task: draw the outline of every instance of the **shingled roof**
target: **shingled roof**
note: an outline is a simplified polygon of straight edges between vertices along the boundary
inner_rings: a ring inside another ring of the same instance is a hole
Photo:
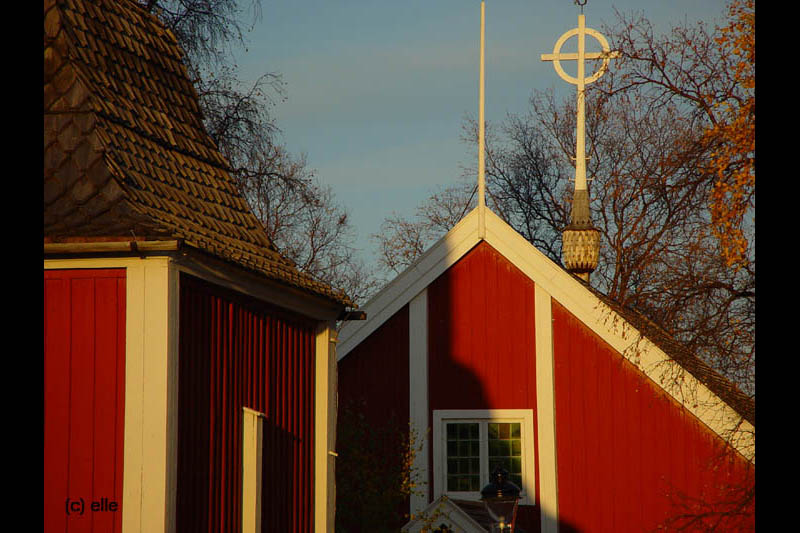
[[[173,34],[133,0],[44,0],[44,241],[55,242],[77,238],[175,240],[274,280],[350,307],[355,305],[345,294],[301,272],[278,251],[236,187],[231,168],[203,127],[197,96],[182,62],[183,54]]]

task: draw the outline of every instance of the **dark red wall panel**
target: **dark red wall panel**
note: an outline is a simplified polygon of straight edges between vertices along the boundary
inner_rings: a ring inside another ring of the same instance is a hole
[[[753,470],[744,458],[726,448],[719,437],[554,300],[553,306],[556,430],[558,474],[559,516],[563,528],[584,531],[650,531],[685,513],[687,518],[674,524],[687,524],[688,516],[708,513],[708,520],[720,520],[716,530],[754,530],[752,503],[741,513],[728,503],[742,496],[736,492],[751,485]],[[697,524],[688,530],[700,530]]]
[[[409,333],[408,304],[397,312],[348,354],[338,365],[338,393],[340,406],[363,403],[365,417],[368,422],[377,424],[392,418],[403,428],[407,428],[409,417],[409,363],[408,359]]]
[[[428,287],[429,407],[432,415],[433,410],[450,409],[532,409],[534,414],[534,436],[536,440],[536,395],[534,315],[535,297],[534,282],[485,242],[481,242]],[[526,506],[520,510],[519,524],[528,532],[539,531],[538,514],[535,508]],[[538,450],[534,444],[536,456],[534,463],[538,471]],[[433,472],[432,453],[429,472]]]
[[[353,469],[362,467],[356,464],[367,449],[384,459],[382,465],[390,471],[399,470],[400,455],[392,445],[397,443],[397,435],[408,435],[409,411],[409,308],[406,304],[349,353],[338,365],[338,422],[337,438],[362,431],[375,437],[361,449],[357,449],[359,445],[340,439],[337,443],[339,458],[337,462],[337,476],[352,475]],[[344,492],[337,492],[337,509],[347,507],[351,516],[360,514],[360,499]],[[401,516],[409,512],[408,498],[397,508],[397,514]],[[386,528],[398,530],[406,521],[397,518],[397,523],[386,523]],[[349,524],[351,533],[366,531],[356,524]],[[385,451],[382,446],[390,446]]]
[[[429,356],[430,409],[535,409],[534,283],[486,243],[482,242],[432,283],[428,289]]]
[[[313,321],[235,292],[226,290],[183,274],[180,280],[179,389],[177,531],[238,532],[241,527],[241,456],[242,406],[266,413],[264,440],[262,504],[262,531],[309,532],[313,530],[314,406],[316,325]]]
[[[44,270],[44,531],[77,531],[116,532],[121,530],[124,424],[125,340],[125,269],[84,269],[80,270]],[[104,498],[118,506],[116,511],[91,511],[91,503]],[[68,514],[68,499],[82,503],[83,514],[76,508]]]

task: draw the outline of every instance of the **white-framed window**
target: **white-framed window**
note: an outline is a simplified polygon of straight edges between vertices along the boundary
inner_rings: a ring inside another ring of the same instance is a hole
[[[480,490],[488,483],[491,471],[499,464],[509,471],[509,479],[522,489],[520,504],[534,504],[535,473],[534,468],[533,411],[529,409],[509,410],[433,410],[434,499],[443,494],[455,499],[480,500]]]

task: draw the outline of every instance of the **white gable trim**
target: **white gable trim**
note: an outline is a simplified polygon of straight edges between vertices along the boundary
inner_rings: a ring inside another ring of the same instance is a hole
[[[456,505],[445,495],[434,500],[430,505],[429,505],[418,515],[412,515],[412,519],[401,529],[401,533],[421,533],[424,531],[430,531],[430,527],[438,527],[442,522],[446,523],[450,528],[467,533],[486,533],[486,530],[462,509]]]
[[[349,321],[341,328],[339,344],[337,348],[339,361],[343,358],[356,346],[417,295],[479,242],[478,233],[478,219],[474,209],[408,268],[387,285],[362,307],[367,316],[367,321]]]
[[[573,315],[702,421],[713,431],[728,442],[751,462],[755,463],[755,428],[687,371],[651,342],[568,273],[551,260],[491,211],[486,209],[486,242],[518,268],[553,298],[570,311]],[[392,281],[363,307],[368,317],[366,321],[348,323],[341,330],[339,359],[343,358],[356,346],[422,290],[462,257],[479,242],[478,207],[471,212],[433,246],[414,264]]]

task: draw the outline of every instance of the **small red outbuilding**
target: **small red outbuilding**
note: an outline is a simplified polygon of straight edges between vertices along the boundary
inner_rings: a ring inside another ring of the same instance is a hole
[[[335,322],[352,303],[347,296],[299,272],[272,244],[236,187],[229,166],[203,128],[197,99],[174,36],[133,0],[44,0],[44,531],[164,532],[329,531],[333,523],[334,444]]]

